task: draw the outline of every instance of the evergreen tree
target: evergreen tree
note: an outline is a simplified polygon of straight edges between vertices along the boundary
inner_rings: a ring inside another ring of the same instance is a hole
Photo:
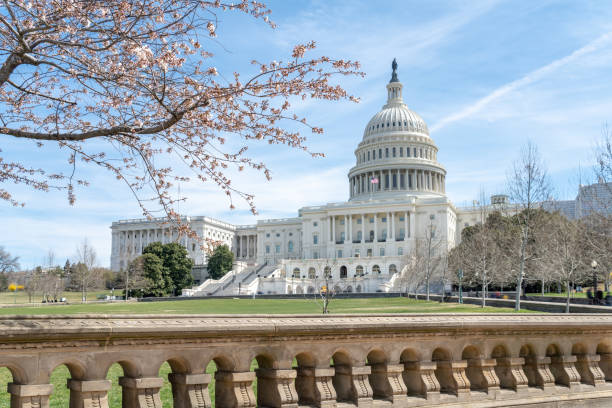
[[[163,262],[157,255],[150,253],[146,253],[137,259],[142,263],[143,274],[147,282],[146,286],[140,291],[134,291],[137,296],[139,294],[145,297],[160,297],[172,295],[174,290],[174,286],[166,268],[164,267]]]
[[[146,246],[143,250],[143,254],[152,254],[158,257],[161,261],[166,273],[170,279],[172,284],[173,290],[170,294],[179,295],[183,288],[191,286],[194,282],[191,273],[193,262],[188,256],[188,252],[184,247],[177,243],[171,243],[163,244],[159,242],[155,242]]]
[[[209,257],[208,262],[208,273],[212,279],[218,279],[224,275],[231,270],[234,260],[234,256],[227,245],[221,245],[214,249],[213,254]]]

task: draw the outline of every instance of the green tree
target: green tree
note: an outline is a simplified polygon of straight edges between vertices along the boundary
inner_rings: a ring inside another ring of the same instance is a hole
[[[212,279],[218,279],[224,275],[231,270],[234,260],[234,256],[227,245],[220,245],[215,249],[211,255],[208,260],[208,273]]]
[[[193,262],[188,256],[188,252],[184,247],[177,243],[171,243],[163,244],[159,242],[155,242],[150,244],[143,249],[143,254],[154,254],[161,260],[162,264],[171,280],[174,290],[171,294],[179,295],[182,289],[193,285],[193,279],[191,273]]]
[[[152,253],[145,253],[134,261],[133,262],[141,265],[143,274],[146,280],[146,283],[143,289],[131,291],[135,296],[153,297],[160,297],[172,295],[174,290],[174,286],[166,268],[164,267],[163,262],[158,256]]]

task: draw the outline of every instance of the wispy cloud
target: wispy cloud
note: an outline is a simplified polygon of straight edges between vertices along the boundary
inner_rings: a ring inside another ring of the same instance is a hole
[[[511,82],[498,88],[486,96],[478,100],[472,104],[442,119],[429,128],[433,133],[452,123],[468,118],[481,111],[489,105],[506,95],[544,78],[560,68],[571,63],[588,54],[599,50],[610,43],[612,39],[612,32],[607,32],[588,44],[576,50],[571,53],[529,73],[521,78]]]

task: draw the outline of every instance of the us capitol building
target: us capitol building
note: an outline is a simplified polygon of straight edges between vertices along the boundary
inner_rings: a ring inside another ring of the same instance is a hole
[[[436,241],[436,247],[452,248],[459,239],[461,229],[480,220],[476,209],[457,210],[445,193],[446,170],[437,160],[438,149],[424,120],[403,102],[402,84],[398,79],[395,60],[391,79],[387,86],[387,103],[367,123],[361,141],[354,152],[356,163],[348,172],[349,201],[301,208],[296,218],[258,220],[257,225],[236,225],[203,216],[184,217],[201,238],[224,242],[231,248],[237,260],[234,270],[218,281],[205,280],[206,255],[197,242],[177,237],[169,227],[161,228],[161,220],[124,220],[112,223],[112,244],[111,267],[115,272],[123,269],[151,242],[179,242],[186,247],[195,264],[194,276],[201,286],[183,291],[185,295],[272,293],[312,293],[322,285],[323,276],[328,276],[327,282],[337,291],[375,292],[397,289],[397,278],[422,240]],[[496,196],[502,202],[506,196]]]

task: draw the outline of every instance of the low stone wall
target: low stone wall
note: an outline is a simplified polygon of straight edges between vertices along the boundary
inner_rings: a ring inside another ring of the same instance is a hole
[[[53,386],[49,384],[50,374],[58,365],[65,364],[70,371],[70,407],[89,408],[107,408],[110,383],[105,377],[109,368],[115,361],[123,366],[124,376],[120,380],[124,408],[161,408],[159,368],[166,361],[170,363],[174,408],[207,408],[212,405],[207,385],[215,378],[215,407],[295,407],[302,405],[321,407],[443,406],[456,407],[536,406],[541,407],[612,407],[612,315],[525,315],[493,314],[384,315],[189,316],[60,316],[56,317],[0,316],[0,366],[8,366],[15,380],[8,386],[12,408],[47,407]],[[217,370],[213,377],[204,371],[211,360],[216,362]],[[252,373],[250,365],[254,357],[260,367]],[[251,387],[257,378],[257,398]]]
[[[565,313],[565,303],[543,301],[521,300],[521,308],[523,309],[549,313]],[[599,306],[583,304],[576,304],[570,303],[570,313],[603,313],[605,314],[612,313],[612,307],[608,306]],[[486,306],[494,307],[515,308],[515,299],[508,299],[486,298]],[[478,297],[469,297],[463,296],[463,301],[465,304],[482,305],[482,298]],[[426,298],[425,294],[409,294],[409,297],[423,300]],[[456,303],[458,302],[458,298],[454,296],[446,296],[445,301]],[[441,301],[441,295],[430,295],[430,300],[437,301]]]

